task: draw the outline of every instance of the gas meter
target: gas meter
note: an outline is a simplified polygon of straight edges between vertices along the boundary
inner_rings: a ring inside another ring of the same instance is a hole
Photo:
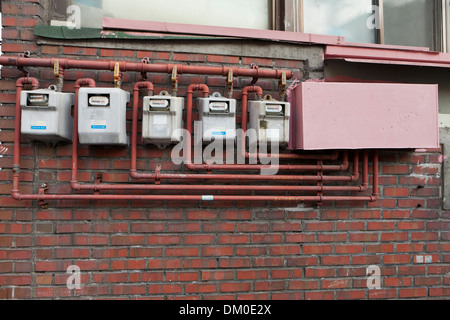
[[[286,145],[289,141],[289,131],[290,109],[290,103],[273,100],[271,96],[267,95],[264,100],[256,101],[249,101],[249,129],[252,129],[256,131],[256,135],[250,135],[250,143],[256,143],[255,138],[257,139],[258,144],[262,144],[277,143],[281,145]]]
[[[177,143],[182,141],[183,116],[184,102],[184,98],[171,96],[166,91],[162,91],[159,96],[150,96],[144,97],[143,108],[143,120],[142,127],[143,143],[154,144],[162,148],[173,143]]]
[[[121,145],[123,146],[128,144],[128,139],[126,131],[126,110],[127,104],[130,100],[130,93],[119,88],[79,88],[78,115],[78,126],[79,140],[80,144],[95,145]]]
[[[58,92],[52,85],[49,89],[44,89],[29,91],[21,91],[20,103],[22,111],[21,128],[21,133],[32,140],[50,143],[56,143],[62,141],[72,141],[73,125],[72,109],[74,102],[74,93],[66,93]]]
[[[197,98],[197,104],[199,115],[199,119],[202,123],[203,133],[203,143],[211,142],[213,140],[234,141],[236,137],[236,100],[222,97],[219,93],[215,92],[210,98]]]

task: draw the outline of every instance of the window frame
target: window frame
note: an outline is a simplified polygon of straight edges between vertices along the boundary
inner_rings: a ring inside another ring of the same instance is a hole
[[[300,32],[304,33],[304,6],[303,4],[304,0],[294,0],[297,4],[295,10],[299,11],[297,15],[291,16],[287,15],[286,4],[288,0],[272,0],[272,30]],[[434,23],[433,30],[434,38],[432,50],[443,52],[449,52],[450,50],[449,44],[450,40],[446,37],[450,36],[450,21],[446,18],[450,16],[450,7],[449,0],[426,0],[429,1],[433,1],[434,7],[434,18],[433,16]],[[375,31],[375,43],[378,44],[385,45],[384,7],[384,0],[372,0],[372,5],[379,8],[378,12],[379,16],[377,17],[381,27]],[[291,26],[290,29],[285,26]]]

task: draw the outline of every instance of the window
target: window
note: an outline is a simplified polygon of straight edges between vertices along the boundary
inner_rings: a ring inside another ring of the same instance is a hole
[[[412,46],[420,46],[438,50],[442,49],[442,31],[444,28],[442,16],[442,1],[424,0],[383,0],[384,22],[384,43],[389,44]]]
[[[106,17],[125,19],[178,23],[221,26],[258,29],[271,29],[271,6],[269,0],[164,0],[135,0],[131,1],[117,0],[72,0],[72,4],[80,6],[81,12],[81,22],[83,27],[88,27],[101,28],[101,18]]]
[[[330,35],[343,36],[347,42],[372,43],[396,45],[428,47],[434,50],[441,51],[446,50],[446,40],[444,36],[450,27],[447,17],[450,0],[445,0],[279,0],[280,11],[284,10],[285,14],[278,14],[277,18],[285,19],[284,23],[276,24],[281,30]],[[296,11],[300,12],[295,17],[291,14]],[[297,23],[297,28],[293,27]]]
[[[338,1],[334,0],[304,0],[303,6],[304,12],[304,32],[308,33],[321,34],[340,36],[344,36],[346,41],[349,42],[376,43],[376,30],[367,27],[367,22],[370,18],[372,14],[369,10],[372,4],[372,0],[342,0]]]
[[[81,26],[86,27],[102,28],[102,17],[109,17],[123,19],[219,26],[268,30],[268,29],[329,35],[344,36],[347,42],[366,43],[427,47],[437,51],[447,51],[447,37],[450,26],[448,20],[450,0],[244,0],[135,0],[131,1],[115,0],[68,0],[71,4],[79,6],[81,10]]]

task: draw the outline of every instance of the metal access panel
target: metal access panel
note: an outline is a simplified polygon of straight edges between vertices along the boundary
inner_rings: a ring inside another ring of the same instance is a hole
[[[64,93],[49,89],[40,89],[42,90],[24,91],[21,92],[20,102],[21,108],[21,132],[23,136],[35,141],[39,141],[47,143],[55,143],[63,141],[69,142],[72,140],[73,128],[72,108],[74,104],[74,93]]]
[[[202,123],[203,135],[203,142],[206,143],[216,140],[229,141],[235,141],[236,137],[236,100],[222,97],[219,93],[214,93],[210,98],[197,98],[197,104],[199,115],[199,119]]]
[[[255,144],[254,137],[256,137],[258,144],[267,144],[276,143],[283,146],[289,142],[289,135],[290,103],[273,100],[262,100],[260,101],[249,101],[249,124],[248,128],[255,130],[256,135],[250,135],[250,144]]]
[[[289,148],[293,150],[372,149],[392,149],[439,148],[438,107],[438,86],[425,84],[357,83],[303,82],[288,92],[288,99],[291,103],[291,130]]]
[[[165,92],[157,96],[150,96],[144,97],[143,104],[143,110],[142,133],[143,143],[148,144],[154,144],[161,147],[169,145],[173,143],[177,143],[182,141],[184,98],[171,96]]]
[[[79,93],[78,116],[78,131],[80,144],[95,145],[115,145],[124,146],[128,145],[128,139],[126,131],[126,109],[127,105],[130,100],[130,93],[118,88],[80,88]]]

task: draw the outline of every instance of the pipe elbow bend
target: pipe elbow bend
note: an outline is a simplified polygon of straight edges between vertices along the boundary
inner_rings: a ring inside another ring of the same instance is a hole
[[[71,180],[70,185],[73,190],[75,190],[79,191],[80,189],[80,184],[76,181],[72,181]]]
[[[21,200],[21,195],[19,191],[15,190],[14,189],[11,193],[12,198],[15,200]]]

